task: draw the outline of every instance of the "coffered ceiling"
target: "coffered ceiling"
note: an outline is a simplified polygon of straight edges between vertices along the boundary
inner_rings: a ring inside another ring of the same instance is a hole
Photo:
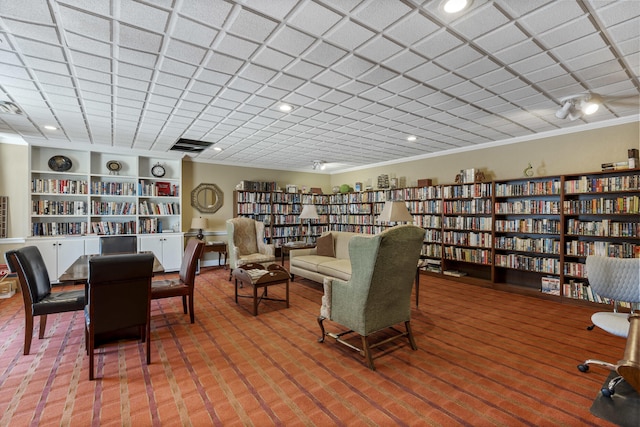
[[[469,10],[448,16],[441,10],[440,0],[120,0],[0,0],[0,101],[12,101],[24,114],[0,114],[0,134],[19,136],[31,144],[113,150],[155,151],[166,155],[179,137],[212,142],[212,147],[192,156],[195,161],[286,170],[311,170],[313,160],[323,160],[331,172],[447,151],[482,147],[486,143],[515,140],[543,133],[575,130],[583,125],[638,120],[640,88],[640,1],[568,0],[474,0]],[[562,98],[586,92],[600,95],[604,103],[596,113],[573,121],[555,117]],[[282,101],[294,106],[287,114],[277,110]]]

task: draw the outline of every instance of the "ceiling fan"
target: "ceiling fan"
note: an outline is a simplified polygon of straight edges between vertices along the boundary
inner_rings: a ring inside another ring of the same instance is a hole
[[[640,98],[637,96],[604,96],[594,93],[582,93],[561,98],[560,101],[561,107],[556,111],[555,116],[560,119],[568,119],[572,121],[576,120],[586,115],[590,115],[596,112],[601,105],[611,105],[615,104],[620,106],[631,107],[637,107],[640,103]]]

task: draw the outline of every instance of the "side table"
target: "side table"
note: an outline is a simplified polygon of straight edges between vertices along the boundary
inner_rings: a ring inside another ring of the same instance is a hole
[[[252,286],[253,294],[253,307],[252,314],[257,317],[258,311],[258,304],[263,300],[279,301],[286,302],[286,308],[289,308],[289,282],[290,276],[288,271],[283,267],[276,264],[269,265],[266,269],[262,264],[252,263],[232,270],[232,276],[235,280],[235,301],[237,305],[239,297],[251,297],[238,294],[238,284]],[[286,293],[285,299],[268,298],[267,293],[268,287],[273,285],[286,283]],[[258,288],[263,288],[262,296],[258,297],[257,292]]]
[[[227,258],[227,246],[225,242],[221,241],[212,241],[206,243],[204,247],[203,254],[209,252],[218,252],[218,259],[219,265],[223,265],[226,270],[227,268],[226,264]],[[224,263],[222,264],[220,263],[221,255],[224,255]]]
[[[292,249],[296,249],[313,248],[317,245],[313,244],[315,243],[296,242],[290,242],[282,245],[280,249],[281,249],[281,265],[284,266],[284,264],[285,254],[289,254],[289,253]]]

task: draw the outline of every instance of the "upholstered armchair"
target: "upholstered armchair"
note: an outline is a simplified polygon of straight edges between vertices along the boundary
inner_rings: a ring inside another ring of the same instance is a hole
[[[237,217],[226,221],[228,240],[228,245],[230,272],[229,280],[231,280],[231,274],[234,269],[248,263],[258,263],[266,266],[275,262],[275,249],[274,245],[264,243],[264,223],[245,217]]]
[[[371,349],[395,339],[407,336],[412,350],[417,350],[410,324],[410,301],[413,283],[416,275],[416,268],[424,238],[424,229],[411,225],[400,225],[373,236],[353,236],[349,242],[349,254],[352,270],[351,278],[347,281],[336,279],[325,278],[321,310],[318,320],[322,335],[318,342],[323,342],[326,334],[351,348],[360,352],[365,358],[370,369],[375,370]],[[387,328],[393,328],[396,334],[372,344],[369,340],[370,335]],[[326,333],[323,323],[326,318],[349,329],[339,333]],[[358,333],[361,337],[362,348],[357,347],[341,338],[348,333]],[[392,327],[403,322],[407,332],[399,331]]]

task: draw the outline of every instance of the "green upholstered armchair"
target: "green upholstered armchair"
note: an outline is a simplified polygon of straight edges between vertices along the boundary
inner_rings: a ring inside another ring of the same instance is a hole
[[[349,243],[349,253],[352,270],[350,281],[324,278],[324,295],[322,299],[321,313],[318,319],[322,335],[318,342],[323,342],[326,334],[331,337],[364,355],[370,369],[375,370],[371,349],[399,337],[407,336],[412,349],[417,349],[410,325],[410,302],[413,283],[424,237],[424,229],[411,225],[400,225],[373,236],[354,236]],[[397,334],[371,345],[368,338],[372,334],[400,323],[405,323],[406,332],[393,329]],[[339,333],[325,333],[323,322],[326,318],[349,329],[348,331]],[[362,349],[340,338],[349,332],[361,335]]]
[[[274,245],[264,243],[264,223],[245,217],[237,217],[226,221],[226,225],[228,238],[228,245],[230,272],[229,280],[231,280],[231,274],[234,269],[249,263],[258,263],[266,266],[275,262],[275,249]]]

